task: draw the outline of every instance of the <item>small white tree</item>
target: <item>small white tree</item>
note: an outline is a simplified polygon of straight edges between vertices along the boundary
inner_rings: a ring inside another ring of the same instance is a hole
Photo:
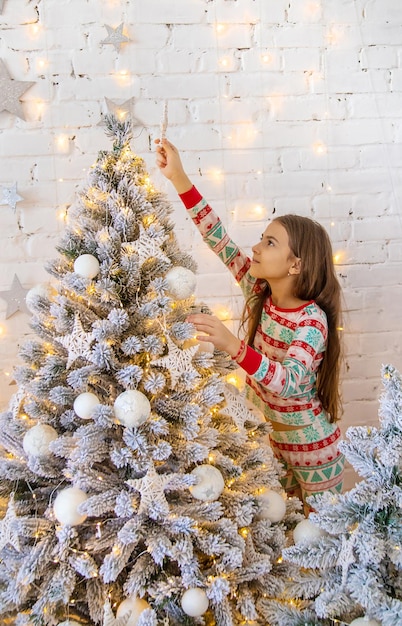
[[[350,491],[338,496],[327,493],[310,500],[316,512],[311,514],[309,520],[322,531],[303,538],[295,545],[284,550],[284,559],[302,567],[299,575],[287,587],[284,601],[269,603],[273,623],[282,626],[296,626],[343,623],[364,626],[401,626],[402,622],[402,383],[400,374],[393,366],[383,366],[382,375],[384,387],[379,411],[380,427],[350,427],[347,432],[347,440],[340,444],[341,450],[363,479]]]

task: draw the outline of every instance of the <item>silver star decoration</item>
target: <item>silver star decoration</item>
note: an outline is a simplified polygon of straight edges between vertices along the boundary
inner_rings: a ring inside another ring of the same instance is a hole
[[[91,360],[91,345],[94,340],[92,333],[85,332],[78,314],[76,314],[72,333],[67,335],[57,337],[58,341],[68,350],[68,354],[67,369],[69,369],[73,362],[78,358],[83,357],[88,360]]]
[[[10,291],[0,291],[0,297],[7,302],[6,319],[7,319],[13,315],[18,311],[30,314],[25,301],[26,294],[29,290],[23,288],[17,275],[15,273],[11,287]]]
[[[164,493],[168,486],[176,476],[175,474],[158,474],[152,461],[145,476],[139,479],[133,479],[126,481],[128,485],[140,493],[141,497],[138,510],[138,514],[147,514],[155,520],[155,512],[157,517],[169,514],[169,505]],[[154,504],[158,504],[157,513],[152,509]]]
[[[20,546],[18,534],[19,522],[16,514],[14,502],[14,494],[11,493],[5,517],[0,522],[0,550],[2,550],[5,546],[9,544],[19,552],[20,550]]]
[[[191,372],[193,374],[198,378],[201,376],[192,363],[193,356],[199,349],[200,345],[198,344],[185,349],[179,348],[167,335],[168,354],[165,356],[151,362],[151,366],[159,366],[168,369],[170,373],[172,388],[175,388],[182,375],[182,374]]]
[[[103,622],[103,626],[126,626],[127,623],[131,615],[131,612],[128,612],[119,618],[115,617],[113,612],[109,601],[107,601],[104,606]]]
[[[255,413],[247,408],[245,401],[245,396],[244,392],[240,393],[237,388],[230,384],[226,384],[224,390],[224,394],[226,402],[226,406],[221,409],[222,413],[231,417],[240,431],[244,430],[244,425],[246,421],[256,424],[259,421]]]
[[[24,120],[25,118],[20,101],[20,97],[35,83],[30,81],[19,81],[11,78],[3,61],[0,59],[0,112],[6,111]]]
[[[15,184],[10,187],[2,187],[3,197],[0,203],[2,205],[7,205],[11,207],[15,212],[17,202],[24,200],[17,192],[17,183],[13,183]]]
[[[133,111],[135,98],[133,97],[119,104],[105,97],[106,113],[102,114],[102,119],[98,122],[98,126],[105,126],[105,121],[104,119],[105,115],[112,115],[121,122],[129,118],[131,119],[133,126],[139,126],[144,127],[144,123],[133,116],[132,111]]]
[[[110,44],[114,46],[116,51],[119,52],[120,50],[121,44],[131,40],[123,34],[124,23],[121,23],[118,27],[114,28],[110,26],[105,24],[105,28],[107,29],[108,35],[105,39],[101,41],[101,44]]]
[[[127,251],[135,252],[139,257],[139,263],[141,267],[144,262],[152,258],[158,259],[169,264],[172,262],[170,260],[165,254],[160,247],[168,237],[168,235],[163,233],[150,232],[144,228],[142,224],[139,225],[139,236],[137,240],[128,243],[123,246]]]

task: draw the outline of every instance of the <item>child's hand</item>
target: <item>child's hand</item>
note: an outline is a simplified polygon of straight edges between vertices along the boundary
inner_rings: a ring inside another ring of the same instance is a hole
[[[210,341],[218,349],[226,352],[233,356],[238,353],[240,346],[240,340],[228,330],[226,326],[216,317],[211,315],[201,313],[188,316],[186,321],[194,325],[197,331],[205,334],[203,335],[197,335],[196,338],[199,341]]]
[[[179,194],[191,189],[192,185],[184,170],[179,153],[176,147],[166,139],[155,139],[156,149],[156,163],[163,175],[172,182]]]

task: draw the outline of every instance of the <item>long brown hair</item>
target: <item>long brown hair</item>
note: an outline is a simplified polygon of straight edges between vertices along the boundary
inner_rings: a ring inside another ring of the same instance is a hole
[[[341,401],[339,387],[341,352],[341,343],[339,333],[341,313],[341,289],[335,272],[331,242],[327,233],[323,227],[312,219],[296,215],[289,214],[273,219],[284,227],[288,235],[290,248],[295,257],[301,258],[301,270],[294,280],[294,296],[302,300],[314,300],[326,314],[328,327],[328,333],[326,349],[324,356],[317,373],[317,394],[331,422],[337,421],[340,417],[341,411]],[[261,317],[265,301],[271,294],[271,289],[268,283],[263,282],[259,291],[254,293],[247,301],[242,316],[242,326],[247,325],[247,343],[252,346]]]

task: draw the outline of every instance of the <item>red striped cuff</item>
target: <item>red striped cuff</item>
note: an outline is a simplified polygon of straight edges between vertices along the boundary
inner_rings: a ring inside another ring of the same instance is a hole
[[[202,196],[195,187],[194,184],[190,190],[178,195],[187,209],[191,209],[202,200]]]
[[[238,365],[248,373],[246,374],[252,375],[259,369],[262,359],[262,355],[249,346],[247,346],[246,352],[244,357],[241,361],[237,361]]]

